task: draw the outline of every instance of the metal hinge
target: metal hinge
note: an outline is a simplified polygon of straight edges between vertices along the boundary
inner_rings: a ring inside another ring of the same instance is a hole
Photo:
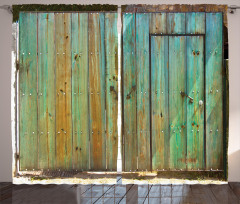
[[[19,153],[15,153],[15,156],[16,160],[19,160],[20,156],[19,157]]]

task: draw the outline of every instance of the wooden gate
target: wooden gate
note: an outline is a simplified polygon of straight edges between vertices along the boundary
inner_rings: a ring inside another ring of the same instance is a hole
[[[118,66],[117,35],[117,13],[31,13],[25,12],[20,14],[19,23],[19,56],[20,62],[19,92],[20,96],[19,107],[20,170],[54,169],[67,170],[116,170],[117,160],[117,92],[118,88],[117,75]]]
[[[125,171],[146,170],[178,169],[187,170],[223,170],[223,164],[223,58],[223,21],[222,13],[193,13],[123,13],[123,114],[123,164]]]

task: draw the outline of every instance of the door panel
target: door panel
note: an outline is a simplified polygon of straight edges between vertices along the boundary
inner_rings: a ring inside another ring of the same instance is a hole
[[[152,136],[152,170],[163,169],[203,169],[204,167],[204,43],[204,36],[151,36],[151,110],[152,124],[151,128]]]
[[[128,13],[123,15],[123,74],[123,103],[124,107],[123,114],[124,120],[123,124],[124,130],[124,151],[123,149],[124,155],[124,167],[125,171],[136,170],[137,168],[137,136],[136,132],[137,128],[136,115],[136,96],[137,98],[136,89],[136,78],[135,55],[135,15]]]
[[[152,131],[152,170],[163,169],[167,169],[169,166],[169,152],[170,151],[169,144],[169,132],[168,109],[168,49],[168,36],[161,36],[157,37],[151,37],[151,105]]]
[[[187,131],[186,124],[186,116],[187,110],[186,112],[187,98],[182,94],[182,92],[186,93],[186,36],[170,36],[169,39],[169,115],[170,137],[170,169],[186,169],[186,135]]]
[[[203,40],[204,42],[203,36],[188,36],[187,39],[187,95],[193,98],[193,101],[188,100],[187,103],[187,165],[188,169],[200,169],[204,168],[204,104],[205,106],[204,97],[204,47]]]
[[[150,97],[149,86],[149,45],[149,31],[145,32],[143,31],[150,28],[146,26],[149,19],[149,15],[141,14],[136,14],[136,59],[137,81],[137,127],[138,149],[138,169],[143,170],[150,169],[150,110],[150,102],[149,95]]]

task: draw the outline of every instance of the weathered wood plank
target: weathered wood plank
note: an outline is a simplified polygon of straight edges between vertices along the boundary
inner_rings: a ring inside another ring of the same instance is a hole
[[[19,61],[20,59],[19,78],[20,83],[19,86],[20,95],[19,108],[19,117],[20,153],[20,170],[31,169],[38,169],[38,147],[37,130],[38,132],[37,123],[37,13],[20,13],[19,20]]]
[[[89,128],[88,123],[89,119],[88,94],[88,35],[88,13],[72,13],[72,105],[73,137],[73,168],[81,170],[89,170]]]
[[[151,39],[151,99],[151,103],[152,111],[151,109],[152,125],[152,169],[154,170],[161,169],[165,169],[169,168],[169,129],[168,106],[168,63],[169,65],[168,58],[168,36],[152,36]]]
[[[91,158],[90,161],[91,169],[96,170],[106,170],[106,146],[105,123],[105,55],[104,48],[105,50],[104,35],[104,13],[89,13],[89,47],[89,87],[90,91],[89,95],[90,115],[90,143],[91,145],[90,150],[90,154]]]
[[[123,114],[124,120],[123,124],[124,128],[124,155],[123,164],[125,171],[136,170],[137,168],[137,144],[136,123],[137,125],[136,116],[136,80],[135,45],[135,14],[125,13],[123,15],[123,80],[123,100],[124,110]]]
[[[223,63],[222,59],[223,55],[222,50],[222,13],[206,13],[206,38],[205,42],[206,54],[206,64],[205,73],[206,83],[205,87],[206,97],[206,116],[205,120],[206,124],[206,169],[223,169],[223,105],[223,92],[222,83]]]
[[[193,169],[197,170],[198,169],[204,169],[204,41],[203,36],[188,36],[187,39],[187,95],[193,98],[192,102],[187,98],[187,167],[189,170]],[[202,101],[202,104],[199,103]]]
[[[185,13],[167,13],[167,33],[170,34],[185,34]]]
[[[105,37],[106,69],[106,140],[106,147],[107,169],[110,170],[117,170],[117,164],[118,142],[118,129],[117,125],[118,111],[118,43],[117,20],[117,13],[105,13]]]
[[[60,169],[72,169],[72,124],[71,93],[71,13],[55,13],[55,22],[56,56],[56,153],[57,161],[56,167]]]
[[[191,13],[186,13],[186,33],[189,34],[204,34],[205,32],[205,13],[203,12],[189,12]]]
[[[149,31],[152,34],[162,34],[160,33],[166,34],[167,30],[166,17],[167,19],[167,13],[150,13]]]
[[[186,127],[186,113],[187,97],[182,93],[186,93],[186,36],[170,36],[169,39],[169,115],[170,137],[170,169],[186,169],[186,134],[187,134]]]
[[[55,42],[54,19],[54,13],[39,13],[38,16],[38,131],[38,136],[39,140],[38,147],[38,165],[40,169],[54,169],[55,167],[56,156],[55,153],[55,143],[56,145],[55,136],[55,119],[56,121],[55,112],[55,47],[54,40]]]
[[[137,76],[136,74],[137,80],[137,134],[138,150],[137,154],[138,160],[138,170],[150,170],[151,159],[150,156],[150,86],[149,53],[149,15],[145,13],[137,13],[136,16],[136,64]]]

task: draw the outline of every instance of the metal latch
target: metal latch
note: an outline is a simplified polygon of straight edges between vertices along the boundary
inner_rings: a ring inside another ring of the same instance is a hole
[[[189,96],[184,92],[180,91],[181,96],[184,97],[185,96],[190,99],[189,102],[192,103],[193,103],[193,98]]]

